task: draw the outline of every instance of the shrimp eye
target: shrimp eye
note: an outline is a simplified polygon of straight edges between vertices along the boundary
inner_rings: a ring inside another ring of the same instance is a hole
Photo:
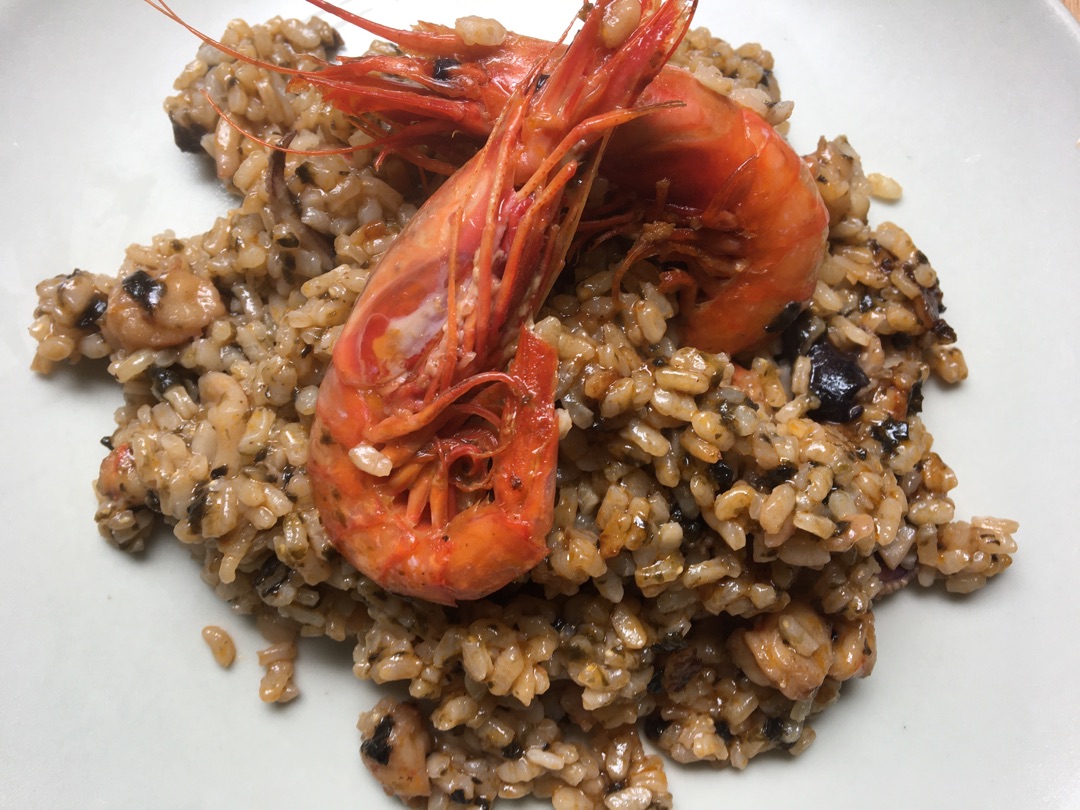
[[[451,72],[454,68],[458,67],[460,63],[454,57],[440,57],[435,60],[432,72],[432,78],[437,81],[448,81],[452,78]]]

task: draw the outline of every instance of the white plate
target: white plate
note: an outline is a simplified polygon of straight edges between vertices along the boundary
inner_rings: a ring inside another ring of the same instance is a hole
[[[1075,503],[1080,398],[1074,314],[1080,295],[1080,28],[1054,0],[878,3],[703,0],[697,20],[734,42],[759,40],[774,52],[785,96],[796,100],[794,145],[807,152],[820,134],[848,134],[870,170],[891,174],[905,186],[904,202],[876,210],[906,227],[940,272],[952,323],[967,354],[972,378],[956,391],[929,390],[925,418],[962,482],[955,495],[960,515],[996,514],[1021,520],[1020,551],[1011,571],[967,599],[909,591],[881,606],[878,615],[879,660],[873,677],[845,688],[841,701],[817,722],[818,741],[800,758],[764,757],[744,772],[669,768],[678,807],[712,806],[1061,808],[1080,804],[1080,715],[1077,694],[1080,547],[1068,508]],[[358,805],[393,808],[359,764],[355,721],[375,692],[352,677],[348,645],[305,645],[298,677],[304,697],[284,710],[263,707],[257,697],[259,638],[199,581],[197,569],[175,542],[157,542],[141,560],[112,550],[96,535],[91,488],[119,392],[98,367],[36,379],[28,370],[33,348],[27,333],[39,279],[77,267],[114,273],[126,245],[170,227],[182,235],[203,230],[229,205],[200,162],[175,150],[160,102],[196,46],[190,36],[139,2],[0,0],[0,145],[3,159],[0,280],[4,290],[0,367],[10,391],[3,404],[9,439],[3,475],[3,653],[0,659],[0,803],[7,807],[301,807]],[[350,7],[393,24],[476,13],[499,17],[519,30],[555,35],[576,11],[575,0],[512,5],[494,0],[401,0]],[[210,32],[220,32],[227,18],[308,13],[300,0],[175,0],[182,14]],[[206,623],[222,624],[237,637],[242,657],[227,673],[214,665],[199,632]],[[368,37],[345,33],[360,47]]]

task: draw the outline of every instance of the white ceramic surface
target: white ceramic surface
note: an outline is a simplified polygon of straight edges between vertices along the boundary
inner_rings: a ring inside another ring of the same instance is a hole
[[[894,175],[905,187],[904,202],[875,211],[904,225],[940,272],[951,322],[966,352],[972,378],[956,390],[928,389],[925,418],[962,483],[954,494],[960,515],[996,514],[1021,520],[1020,551],[1011,570],[974,597],[905,592],[878,611],[879,660],[873,677],[853,685],[816,724],[818,740],[801,758],[765,757],[743,772],[669,768],[677,807],[1063,808],[1080,806],[1080,647],[1071,639],[1080,613],[1080,547],[1069,511],[1076,503],[1078,382],[1074,319],[1080,286],[1080,26],[1053,0],[865,2],[786,0],[758,3],[702,0],[698,20],[733,42],[759,40],[773,51],[785,96],[797,101],[792,138],[806,152],[820,135],[848,134],[868,169]],[[0,674],[0,806],[15,808],[220,808],[393,807],[358,763],[355,717],[375,699],[375,690],[353,679],[347,645],[305,644],[297,678],[304,697],[284,710],[258,701],[257,634],[210,593],[184,551],[166,537],[137,558],[114,551],[95,532],[91,488],[119,394],[99,366],[59,371],[47,380],[29,373],[35,282],[76,267],[112,273],[126,245],[172,227],[179,235],[202,231],[230,204],[200,161],[176,151],[160,102],[196,46],[190,36],[138,1],[0,0],[1,289],[0,371],[10,394],[1,403],[9,437],[0,490],[3,507]],[[390,0],[348,7],[393,24],[476,13],[499,17],[517,29],[554,36],[576,12],[575,0],[513,4],[491,0]],[[174,0],[186,18],[215,33],[231,18],[308,13],[300,0]],[[241,657],[229,672],[216,667],[199,634],[206,623],[223,624],[237,639]],[[345,33],[359,48],[368,38]]]

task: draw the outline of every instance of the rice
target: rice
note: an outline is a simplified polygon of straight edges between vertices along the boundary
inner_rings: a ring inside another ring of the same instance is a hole
[[[234,641],[226,631],[217,626],[210,625],[203,628],[202,636],[211,650],[216,662],[223,668],[229,668],[235,660],[236,650]]]
[[[679,344],[676,299],[660,291],[658,266],[638,261],[614,287],[612,270],[627,247],[613,240],[577,258],[538,315],[535,332],[558,351],[559,469],[549,556],[526,577],[492,596],[451,609],[386,593],[346,563],[333,549],[321,525],[306,470],[307,438],[319,385],[339,331],[378,258],[424,200],[415,170],[394,156],[377,169],[366,150],[346,155],[275,154],[219,121],[203,89],[248,133],[308,150],[367,142],[310,88],[287,92],[283,79],[202,47],[166,103],[180,147],[206,154],[240,202],[202,234],[181,238],[169,232],[130,248],[116,277],[77,270],[42,282],[32,332],[39,345],[33,368],[46,373],[58,363],[106,359],[124,394],[97,484],[99,529],[118,548],[138,552],[156,525],[167,524],[201,564],[203,579],[266,634],[260,697],[273,703],[295,699],[296,636],[324,636],[353,645],[356,677],[401,685],[408,699],[387,698],[360,719],[363,759],[387,790],[414,807],[489,806],[497,799],[536,795],[563,809],[671,807],[662,757],[645,750],[640,732],[669,759],[740,767],[769,749],[800,753],[814,740],[811,719],[835,700],[845,680],[870,674],[875,662],[874,602],[911,582],[969,593],[1010,565],[1016,523],[994,518],[955,519],[955,475],[937,454],[919,414],[927,378],[957,383],[968,373],[951,328],[941,319],[937,273],[902,228],[867,224],[871,197],[897,197],[895,181],[864,175],[858,155],[844,138],[821,142],[809,161],[831,216],[830,251],[809,308],[771,345],[747,362],[748,387],[732,359]],[[754,44],[736,49],[700,29],[688,35],[675,57],[715,89],[754,107],[781,129],[792,107],[780,99],[770,54]],[[207,306],[171,316],[179,344],[133,348],[140,338],[108,327],[112,303],[127,289],[149,295],[166,274],[206,293]],[[222,41],[284,67],[330,56],[341,40],[324,22],[274,19],[262,26],[233,21]],[[867,379],[856,408],[841,422],[821,419],[820,370],[825,362],[859,370]],[[223,667],[236,654],[226,633],[211,627],[203,633]],[[386,467],[379,451],[361,444],[349,455],[375,475]],[[487,21],[458,21],[479,38],[501,36]]]

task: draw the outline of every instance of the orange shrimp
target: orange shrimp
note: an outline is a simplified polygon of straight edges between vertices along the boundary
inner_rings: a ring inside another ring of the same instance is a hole
[[[787,316],[793,316],[813,292],[827,237],[828,215],[807,166],[772,127],[757,114],[708,89],[685,70],[667,65],[638,98],[639,106],[670,105],[618,128],[605,152],[600,172],[626,193],[661,202],[665,219],[677,226],[664,241],[640,246],[633,255],[680,259],[692,269],[691,274],[673,273],[667,277],[669,287],[682,287],[681,316],[684,342],[708,350],[735,354],[758,343]],[[402,55],[373,55],[349,59],[297,77],[319,88],[325,99],[349,114],[376,113],[396,129],[385,144],[402,148],[418,139],[431,142],[433,129],[460,140],[460,133],[483,137],[490,131],[512,90],[552,48],[551,43],[509,32],[499,46],[468,45],[454,29],[423,22],[409,32],[376,24],[322,0],[308,2],[399,46]],[[643,14],[653,6],[645,0]]]
[[[618,45],[604,45],[604,13],[614,0],[602,0],[589,10],[573,43],[554,57],[540,60],[510,94],[485,146],[426,201],[380,260],[342,331],[320,390],[310,442],[309,469],[321,518],[336,548],[359,569],[388,590],[446,604],[487,595],[527,572],[545,557],[553,512],[558,429],[554,408],[556,353],[527,328],[561,269],[593,180],[602,141],[615,126],[649,112],[629,108],[681,40],[693,11],[693,0],[666,0]],[[515,339],[517,344],[508,368],[502,371]]]

